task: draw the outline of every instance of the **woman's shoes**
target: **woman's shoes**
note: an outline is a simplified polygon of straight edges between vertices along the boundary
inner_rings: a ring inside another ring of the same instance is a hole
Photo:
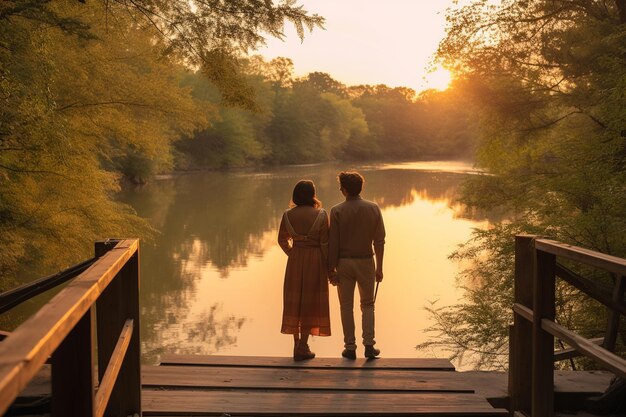
[[[298,343],[294,350],[294,360],[297,361],[307,360],[315,358],[315,353],[312,352],[309,347],[308,344],[304,343]]]

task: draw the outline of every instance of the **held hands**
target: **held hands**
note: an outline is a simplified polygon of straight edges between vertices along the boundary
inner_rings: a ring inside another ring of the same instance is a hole
[[[334,270],[329,271],[328,274],[328,279],[331,285],[336,286],[339,282],[336,270],[332,269]]]

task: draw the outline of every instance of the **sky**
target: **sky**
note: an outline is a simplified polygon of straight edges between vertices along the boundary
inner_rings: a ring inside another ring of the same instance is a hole
[[[444,89],[449,79],[449,74],[444,70],[428,74],[431,62],[439,42],[445,34],[445,9],[451,5],[451,0],[388,0],[384,2],[369,0],[301,0],[297,2],[311,13],[317,13],[326,19],[325,30],[318,29],[306,34],[302,43],[291,24],[287,23],[284,41],[268,38],[267,47],[260,48],[258,52],[268,60],[280,56],[293,59],[296,76],[303,76],[313,71],[328,72],[333,78],[348,85],[367,84],[385,84],[391,87],[404,86],[420,91],[430,87]]]

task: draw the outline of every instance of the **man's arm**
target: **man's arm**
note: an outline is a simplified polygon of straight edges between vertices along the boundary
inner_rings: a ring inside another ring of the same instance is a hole
[[[374,239],[373,243],[376,261],[376,281],[380,283],[383,279],[383,264],[384,250],[385,238],[386,234],[383,220],[382,215],[378,207],[378,220],[374,235]]]

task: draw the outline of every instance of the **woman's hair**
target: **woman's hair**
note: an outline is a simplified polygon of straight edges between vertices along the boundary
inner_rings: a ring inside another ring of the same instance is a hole
[[[321,201],[316,198],[316,190],[313,181],[307,180],[301,180],[295,185],[292,196],[291,207],[296,206],[307,205],[316,208],[320,208],[322,205]]]
[[[338,179],[341,187],[345,189],[348,195],[355,196],[360,195],[364,181],[364,177],[357,172],[342,172],[338,175]]]

